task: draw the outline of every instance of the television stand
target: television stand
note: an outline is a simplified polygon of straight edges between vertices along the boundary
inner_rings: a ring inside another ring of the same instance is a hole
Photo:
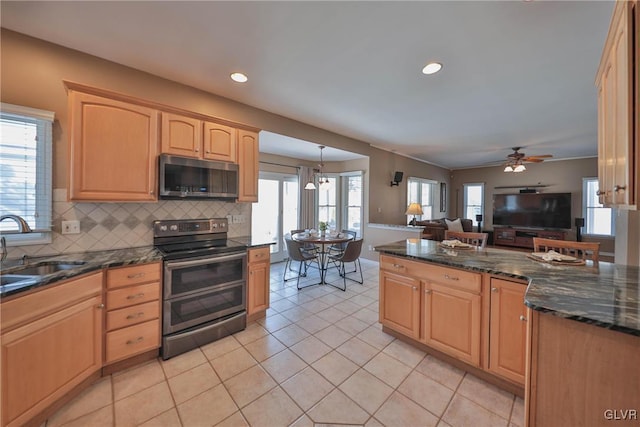
[[[503,246],[520,247],[533,249],[533,238],[536,237],[551,239],[562,240],[566,240],[566,232],[561,230],[540,230],[519,228],[507,227],[494,227],[493,240],[493,244],[497,246]]]

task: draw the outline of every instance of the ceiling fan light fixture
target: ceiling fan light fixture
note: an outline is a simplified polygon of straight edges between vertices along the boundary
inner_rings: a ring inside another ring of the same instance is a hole
[[[430,62],[422,69],[422,73],[426,75],[430,75],[436,73],[442,69],[442,64],[437,62]]]
[[[511,165],[507,165],[504,169],[504,172],[513,172],[514,170]]]
[[[231,74],[230,77],[233,81],[240,83],[244,83],[248,81],[248,77],[244,74],[240,72],[235,72]]]
[[[515,172],[522,172],[526,170],[526,166],[525,168],[524,164],[519,164],[512,170]]]

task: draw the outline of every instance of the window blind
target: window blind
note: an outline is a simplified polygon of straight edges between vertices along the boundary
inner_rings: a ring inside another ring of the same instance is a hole
[[[0,192],[0,215],[11,214],[23,217],[35,233],[28,235],[7,234],[7,239],[15,242],[41,239],[43,234],[51,231],[52,219],[52,126],[54,113],[31,108],[2,103],[0,111],[0,178],[2,185]],[[0,232],[4,233],[18,229],[16,223],[10,220],[0,221]]]

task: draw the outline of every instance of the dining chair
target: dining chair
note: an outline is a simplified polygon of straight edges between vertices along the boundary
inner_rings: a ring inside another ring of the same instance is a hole
[[[315,253],[319,251],[318,247],[312,243],[303,243],[303,249],[308,252]],[[296,230],[291,230],[291,236],[295,235],[293,234],[301,233],[305,232],[305,229],[294,229]]]
[[[329,257],[330,261],[334,262],[338,268],[339,274],[343,279],[343,288],[337,288],[346,291],[346,279],[350,280],[363,285],[363,278],[360,260],[361,251],[362,249],[363,239],[346,241],[346,248],[342,253],[334,255],[330,254]],[[346,272],[344,264],[353,262],[355,267],[354,271]],[[348,274],[354,273],[355,272],[360,272],[360,279],[359,281],[355,279],[347,277]]]
[[[298,290],[302,289],[300,286],[300,277],[306,277],[308,269],[311,263],[315,262],[319,272],[320,270],[320,266],[317,254],[313,254],[304,250],[303,243],[292,239],[285,236],[285,241],[290,261],[288,262],[297,261],[299,264],[296,277],[291,277],[287,278],[287,273],[288,269],[285,267],[283,277],[283,281],[286,282],[289,280],[297,279],[296,286]],[[301,270],[304,266],[304,272]]]
[[[553,250],[559,253],[572,256],[584,260],[590,259],[595,262],[599,262],[599,242],[580,242],[533,237],[534,252],[548,252],[549,250]]]
[[[455,231],[445,230],[444,240],[451,240],[456,239],[461,242],[476,246],[483,250],[486,246],[488,237],[488,233],[466,232],[461,232]]]
[[[329,253],[332,254],[337,255],[343,252],[347,246],[347,242],[341,242],[343,243],[338,243],[332,244],[329,248]],[[357,236],[357,232],[350,230],[342,230],[341,233],[349,237],[351,241],[352,240],[355,240]]]

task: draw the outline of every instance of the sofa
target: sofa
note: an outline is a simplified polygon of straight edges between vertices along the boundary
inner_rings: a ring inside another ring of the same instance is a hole
[[[445,232],[448,228],[446,223],[445,218],[438,219],[421,221],[416,221],[416,226],[420,226],[424,227],[422,234],[422,238],[426,238],[432,240],[440,241],[444,240],[444,236]],[[456,218],[447,220],[452,221],[456,219],[460,219],[462,227],[464,232],[473,232],[473,223],[471,219]]]

